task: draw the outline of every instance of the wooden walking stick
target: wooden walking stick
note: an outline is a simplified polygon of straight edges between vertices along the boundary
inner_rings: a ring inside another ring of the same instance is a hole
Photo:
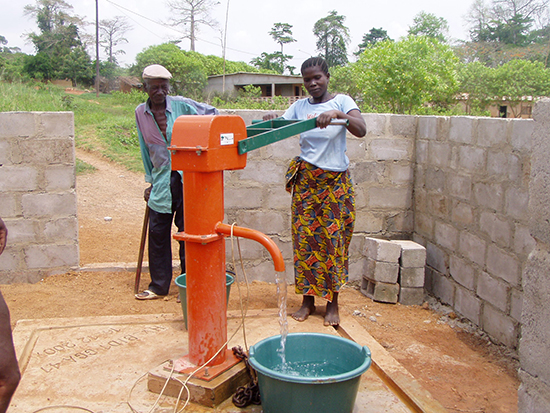
[[[137,294],[139,291],[139,287],[142,267],[145,244],[147,233],[149,217],[149,212],[150,210],[147,204],[146,208],[145,213],[142,230],[140,246],[138,259],[135,279],[134,290],[134,294]]]

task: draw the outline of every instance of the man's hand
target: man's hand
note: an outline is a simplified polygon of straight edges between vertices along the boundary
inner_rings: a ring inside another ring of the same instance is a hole
[[[277,113],[273,112],[268,112],[268,113],[264,115],[262,119],[265,121],[274,119],[278,118],[278,117]]]
[[[2,254],[7,242],[7,237],[8,231],[6,226],[2,219],[0,217],[0,254]]]
[[[151,186],[145,189],[144,192],[144,198],[147,203],[150,197],[150,194],[153,186],[151,184]]]

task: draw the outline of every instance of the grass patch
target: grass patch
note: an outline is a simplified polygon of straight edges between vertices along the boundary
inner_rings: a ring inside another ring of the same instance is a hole
[[[134,172],[143,172],[143,168],[136,128],[134,110],[137,105],[146,100],[146,95],[142,92],[104,94],[86,93],[79,95],[66,94],[63,88],[48,84],[36,83],[0,83],[0,111],[70,111],[74,112],[75,134],[75,143],[76,147],[102,155]],[[87,167],[80,170],[77,162],[77,173],[88,173]]]
[[[104,156],[134,172],[143,172],[143,168],[136,128],[134,111],[137,105],[145,101],[147,97],[145,93],[137,91],[128,94],[119,92],[107,94],[84,93],[80,95],[67,94],[62,87],[38,82],[34,83],[6,83],[0,82],[0,112],[15,111],[70,111],[74,112],[75,134],[75,143],[76,147]],[[77,160],[77,173],[89,173],[88,169]]]
[[[101,155],[133,172],[143,173],[143,167],[135,122],[135,109],[138,104],[146,101],[147,96],[144,92],[136,91],[129,93],[115,92],[108,94],[83,93],[79,95],[66,93],[63,87],[38,82],[30,83],[8,83],[0,82],[0,112],[13,111],[70,111],[74,112],[75,142],[76,147]],[[249,109],[273,109],[274,106],[264,102],[259,103],[251,101],[246,95],[229,103],[219,98],[214,104],[219,107],[232,108],[245,107]],[[285,109],[288,105],[288,100],[282,98],[274,105]],[[84,168],[82,173],[88,173]]]
[[[0,82],[0,112],[17,111],[65,111],[70,110],[66,100],[62,99],[66,96],[62,88],[52,85],[46,85],[38,82],[26,84],[18,83],[8,83]]]
[[[143,172],[143,168],[136,128],[134,111],[138,103],[146,101],[146,95],[141,92],[133,92],[124,97],[124,93],[116,92],[112,94],[100,94],[99,97],[91,93],[82,94],[74,97],[75,133],[75,142],[76,146],[102,155],[114,162],[121,165],[134,172]]]
[[[75,171],[77,176],[78,175],[83,175],[95,172],[97,169],[96,167],[83,161],[78,158],[76,158]]]

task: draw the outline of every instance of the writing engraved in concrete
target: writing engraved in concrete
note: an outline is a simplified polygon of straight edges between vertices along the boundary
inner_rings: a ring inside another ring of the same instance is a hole
[[[145,326],[139,329],[134,329],[129,333],[125,333],[119,328],[113,327],[86,335],[78,336],[72,340],[68,340],[60,341],[54,345],[40,349],[33,354],[39,358],[45,362],[41,365],[40,369],[47,373],[59,370],[66,365],[77,363],[92,358],[99,357],[113,348],[118,347],[126,346],[139,341],[145,336],[158,333],[168,329],[166,326],[158,325],[152,326]]]

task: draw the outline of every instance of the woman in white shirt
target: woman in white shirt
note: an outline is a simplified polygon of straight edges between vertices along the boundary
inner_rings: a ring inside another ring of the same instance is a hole
[[[311,97],[295,102],[283,115],[283,119],[303,119],[317,118],[317,128],[300,134],[301,155],[293,159],[287,173],[287,190],[292,193],[292,230],[296,293],[304,295],[301,308],[291,315],[298,321],[303,321],[315,312],[315,295],[327,300],[324,325],[339,325],[338,294],[341,287],[348,281],[348,251],[353,231],[355,212],[353,183],[348,169],[349,160],[346,154],[346,131],[362,138],[366,133],[366,125],[358,107],[351,97],[328,92],[330,76],[325,59],[318,57],[308,59],[302,64],[301,71],[305,87]],[[347,125],[329,125],[333,119],[347,120]],[[276,114],[267,114],[264,119],[273,119]]]

